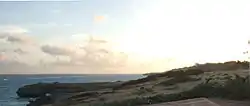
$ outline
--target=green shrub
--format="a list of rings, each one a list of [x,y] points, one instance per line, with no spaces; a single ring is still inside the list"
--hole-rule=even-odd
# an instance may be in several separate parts
[[[200,84],[192,89],[192,90],[185,92],[186,93],[191,96],[209,97],[218,97],[230,99],[239,100],[250,99],[250,86],[249,77],[241,77],[237,75],[235,75],[235,79],[228,79],[224,84],[216,82],[208,82]]]
[[[247,77],[241,77],[236,75],[235,78],[236,79],[228,79],[224,85],[218,83],[212,82],[202,83],[198,85],[192,89],[188,91],[184,91],[179,93],[169,94],[164,94],[147,97],[139,97],[122,101],[119,102],[115,101],[117,102],[106,103],[102,105],[97,105],[100,106],[135,106],[149,104],[153,104],[163,102],[167,102],[181,100],[194,98],[201,97],[206,97],[211,98],[209,97],[215,98],[213,97],[220,98],[230,99],[239,100],[243,100],[247,99],[250,100],[250,85],[249,76]]]
[[[137,95],[141,95],[149,93],[154,93],[154,90],[151,88],[140,87],[140,88],[135,90],[135,92],[132,92]]]
[[[175,85],[167,87],[166,86],[165,90],[174,90],[179,88],[179,86]]]
[[[150,81],[156,80],[156,77],[150,76],[149,76],[145,78],[141,78],[136,80],[132,80],[125,82],[120,85],[113,88],[115,90],[120,89],[127,86],[132,85],[134,85],[144,83]]]
[[[154,76],[163,77],[170,77],[168,78],[177,77],[187,76],[194,75],[199,75],[204,73],[204,71],[200,69],[196,68],[192,68],[185,70],[180,70],[182,69],[178,70],[174,70],[168,71],[164,73],[154,75]]]
[[[169,86],[174,85],[179,83],[183,83],[193,81],[197,81],[201,79],[199,78],[193,78],[188,76],[184,76],[182,77],[175,77],[165,81],[161,82],[160,85]]]
[[[225,88],[227,89],[225,89],[228,93],[227,97],[231,99],[241,99],[239,100],[246,99],[250,99],[250,87],[249,76],[245,77],[241,77],[237,75],[235,76],[236,78],[232,80],[228,80],[226,83]]]

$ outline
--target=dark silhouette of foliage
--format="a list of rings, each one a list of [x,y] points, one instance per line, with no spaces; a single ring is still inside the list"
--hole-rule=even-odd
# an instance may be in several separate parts
[[[250,83],[249,76],[245,77],[242,77],[238,75],[236,75],[234,79],[228,79],[224,85],[222,84],[212,82],[206,81],[208,82],[204,82],[198,85],[192,89],[188,91],[184,91],[179,93],[167,94],[162,94],[153,96],[145,97],[139,97],[122,101],[117,102],[119,101],[109,103],[105,103],[97,105],[98,106],[135,106],[149,104],[153,104],[163,102],[167,102],[181,100],[195,98],[200,97],[215,98],[213,97],[220,98],[230,99],[237,100],[246,100],[246,99],[250,100]]]
[[[199,75],[204,73],[204,71],[200,69],[194,68],[190,69],[183,70],[185,69],[177,70],[173,70],[169,71],[159,74],[155,74],[150,77],[154,76],[157,77],[155,76],[160,77],[170,77],[168,78],[175,77],[180,77],[194,75]]]
[[[175,77],[165,81],[161,82],[160,85],[168,86],[173,85],[180,83],[183,83],[193,81],[197,81],[201,79],[199,78],[193,78],[188,76],[184,76],[182,77]]]
[[[135,80],[132,80],[125,82],[120,85],[113,88],[114,90],[123,88],[124,87],[131,85],[134,85],[147,82],[150,81],[156,80],[156,77],[147,77],[139,79]]]
[[[249,66],[248,65],[249,62],[245,61],[241,62],[242,61],[228,61],[230,62],[218,63],[211,63],[201,64],[197,64],[193,66],[179,69],[175,69],[168,71],[167,71],[163,73],[159,73],[147,74],[147,77],[135,80],[130,80],[132,81],[125,82],[119,86],[115,87],[114,90],[117,89],[118,89],[131,85],[139,84],[144,83],[146,82],[155,80],[160,77],[166,77],[170,78],[179,77],[184,77],[192,75],[199,75],[205,73],[203,72],[211,71],[215,71],[220,70],[220,71],[244,69],[248,69]]]

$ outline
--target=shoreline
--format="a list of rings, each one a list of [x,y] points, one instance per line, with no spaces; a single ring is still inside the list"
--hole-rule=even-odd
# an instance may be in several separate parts
[[[217,63],[211,64],[212,63],[202,65],[170,70],[162,73],[152,74],[148,74],[148,76],[134,80],[124,81],[109,82],[93,83],[56,83],[44,84],[44,83],[28,85],[20,88],[17,92],[19,96],[24,97],[30,97],[32,96],[38,98],[34,101],[30,101],[29,106],[90,106],[132,106],[146,105],[148,100],[155,102],[181,100],[187,98],[198,97],[202,97],[202,95],[209,95],[203,92],[207,92],[209,91],[204,91],[199,87],[202,85],[206,86],[210,86],[209,83],[213,83],[218,82],[223,84],[229,81],[228,79],[232,79],[239,78],[236,76],[242,76],[243,80],[246,75],[245,69],[249,68],[247,62],[240,62],[238,61],[236,62]],[[202,90],[201,95],[193,96],[197,90]],[[157,100],[158,97],[164,97],[163,100]],[[221,95],[213,95],[210,97],[216,97]],[[126,103],[134,103],[134,105],[130,105]],[[36,91],[35,93],[29,92],[31,91]],[[210,87],[209,89],[215,89]],[[48,94],[50,96],[44,96]],[[177,95],[182,95],[180,97]],[[217,93],[220,94],[221,92]]]
[[[118,75],[118,77],[113,75],[107,76],[106,75],[102,76],[97,76],[91,77],[93,76],[82,77],[82,75],[75,75],[78,77],[71,77],[73,75],[69,75],[69,78],[67,75],[63,75],[63,77],[54,79],[48,78],[46,76],[42,76],[24,75],[19,75],[17,76],[13,75],[11,76],[6,76],[4,77],[0,76],[0,81],[1,79],[0,85],[4,86],[7,88],[5,89],[0,89],[1,94],[3,94],[0,97],[1,100],[5,100],[2,102],[0,102],[0,105],[7,106],[26,106],[23,102],[23,100],[19,100],[19,98],[16,93],[17,90],[25,85],[30,85],[35,84],[40,82],[47,83],[59,82],[66,83],[80,83],[97,82],[101,80],[99,79],[103,79],[106,81],[122,80],[126,81],[130,79],[134,79],[141,78],[141,75],[127,75],[123,76]],[[3,78],[7,78],[8,80],[9,81],[4,81]],[[39,79],[28,79],[35,77],[36,77]],[[11,101],[9,102],[3,102],[5,101]],[[19,101],[21,103],[18,105]],[[24,102],[28,102],[28,99],[27,101]],[[51,76],[52,75],[48,76],[51,77]],[[52,77],[54,76],[53,74]],[[77,76],[81,76],[79,77]],[[96,79],[98,80],[95,80]]]

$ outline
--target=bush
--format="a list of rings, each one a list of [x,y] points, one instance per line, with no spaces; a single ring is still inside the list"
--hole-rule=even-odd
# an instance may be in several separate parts
[[[126,86],[139,84],[144,83],[150,81],[156,80],[156,77],[148,76],[148,77],[135,80],[132,80],[125,82],[122,84],[118,86],[113,88],[114,90],[122,88]]]
[[[230,99],[239,100],[250,99],[250,86],[249,77],[241,77],[237,75],[235,75],[235,79],[227,79],[227,80],[224,84],[216,82],[209,82],[203,83],[193,88],[192,90],[185,92],[186,93],[190,96],[208,97],[218,97]]]
[[[183,70],[179,70],[173,71],[175,70],[164,72],[166,73],[159,74],[156,76],[161,77],[170,77],[168,78],[177,77],[187,76],[194,75],[199,75],[204,73],[204,71],[200,69],[196,68],[189,68],[191,69]]]
[[[166,87],[163,89],[168,90],[172,90],[179,89],[179,86],[175,85],[173,86]]]
[[[183,83],[193,81],[197,81],[201,79],[199,78],[193,78],[188,76],[184,76],[182,77],[175,77],[165,81],[161,82],[160,85],[169,86],[174,85],[179,83]]]
[[[250,87],[249,76],[245,77],[241,77],[237,75],[235,76],[236,78],[232,80],[228,80],[226,83],[225,88],[227,89],[225,89],[228,93],[227,97],[230,99],[238,99],[236,100],[241,99],[239,100],[246,99],[250,99]]]
[[[249,76],[247,77],[241,77],[236,75],[235,78],[236,79],[231,79],[227,80],[225,84],[223,85],[217,83],[211,82],[213,83],[208,82],[206,83],[202,83],[198,85],[192,89],[188,91],[184,91],[179,93],[169,94],[164,94],[147,97],[143,97],[125,100],[124,101],[116,102],[106,103],[102,105],[97,105],[100,106],[135,106],[149,104],[153,104],[163,102],[167,102],[181,100],[194,98],[203,97],[221,98],[239,100],[243,100],[247,99],[250,100],[250,85]]]
[[[204,71],[200,69],[189,69],[185,71],[186,75],[199,75],[204,73]]]
[[[141,95],[149,93],[154,93],[154,90],[151,88],[140,87],[138,90],[137,88],[135,92],[132,92],[137,95]]]

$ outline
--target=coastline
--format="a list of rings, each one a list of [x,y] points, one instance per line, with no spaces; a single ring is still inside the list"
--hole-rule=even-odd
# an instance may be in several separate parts
[[[194,66],[185,68],[176,69],[161,73],[148,75],[147,77],[135,80],[125,81],[110,82],[96,83],[90,83],[86,84],[82,83],[74,84],[60,83],[38,84],[29,85],[22,87],[18,90],[20,97],[20,93],[27,94],[25,91],[40,91],[34,97],[38,98],[34,101],[31,101],[28,106],[90,106],[88,105],[95,106],[136,106],[149,104],[150,101],[158,103],[159,102],[179,100],[187,98],[192,98],[195,93],[193,90],[197,90],[197,87],[202,90],[203,89],[199,88],[200,84],[210,84],[207,82],[215,82],[224,83],[231,80],[227,78],[237,78],[236,74],[245,78],[247,71],[246,62],[240,62],[235,62],[217,63],[211,64],[211,63],[198,66]],[[159,98],[157,97],[164,98],[157,102],[154,98]],[[207,94],[202,91],[201,97]],[[212,97],[216,97],[221,95],[212,95]],[[179,94],[187,96],[182,97],[181,95],[179,98]],[[165,99],[169,97],[169,96],[173,99]],[[21,96],[25,97],[29,97],[30,95],[29,93],[28,96]],[[46,94],[50,94],[49,96],[45,96]],[[127,104],[130,103],[131,105]],[[36,89],[39,88],[39,90]]]
[[[45,83],[61,82],[62,83],[81,83],[96,82],[100,82],[101,80],[106,81],[110,81],[112,82],[116,80],[127,81],[127,80],[140,78],[143,76],[138,74],[124,75],[97,75],[99,76],[93,75],[95,76],[89,75],[71,75],[73,74],[68,75],[64,74],[52,75],[27,75],[21,74],[23,75],[12,75],[8,76],[4,75],[0,75],[0,85],[4,88],[0,89],[1,96],[0,97],[0,105],[7,106],[26,106],[27,102],[28,104],[28,99],[24,99],[17,96],[16,92],[18,89],[19,88],[25,85],[30,85],[35,84],[40,82]],[[4,80],[2,80],[7,78],[9,80],[5,81]]]

